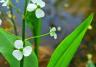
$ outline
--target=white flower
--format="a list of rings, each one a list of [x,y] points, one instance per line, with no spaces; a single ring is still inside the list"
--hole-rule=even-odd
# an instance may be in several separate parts
[[[53,26],[50,30],[50,36],[52,37],[53,35],[54,39],[57,39],[56,28],[54,27]]]
[[[0,19],[0,26],[2,23],[2,19]]]
[[[18,61],[22,60],[23,56],[27,57],[31,55],[32,51],[32,47],[30,46],[23,47],[23,43],[22,40],[16,40],[14,43],[14,47],[17,49],[13,51],[12,54]]]
[[[37,18],[41,18],[45,16],[45,13],[41,8],[45,7],[45,2],[41,0],[31,0],[32,2],[33,3],[29,3],[27,7],[27,11],[31,12],[34,11],[35,11],[36,16]]]
[[[90,60],[92,59],[92,54],[88,54],[87,56],[89,61]]]
[[[56,30],[61,31],[61,27],[60,26],[56,28],[58,29]]]
[[[7,6],[8,7],[9,0],[0,0],[0,3],[2,3],[2,6]]]
[[[92,30],[93,26],[92,28],[92,25],[89,25],[88,28],[90,30]]]

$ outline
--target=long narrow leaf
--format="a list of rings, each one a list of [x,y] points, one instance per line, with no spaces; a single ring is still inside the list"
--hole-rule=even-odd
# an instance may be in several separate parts
[[[90,25],[93,18],[93,14],[91,14],[88,18],[83,21],[80,26],[77,27],[69,36],[64,39],[56,49],[53,54],[47,67],[59,67],[57,66],[62,67],[67,67],[69,63],[74,55],[77,49],[80,45],[80,43],[82,40],[84,35],[87,30],[88,26]]]

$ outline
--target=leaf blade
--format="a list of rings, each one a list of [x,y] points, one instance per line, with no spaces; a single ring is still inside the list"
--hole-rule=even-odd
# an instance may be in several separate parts
[[[74,39],[78,37],[80,35],[78,34],[84,31],[85,32],[88,27],[88,25],[90,25],[93,18],[93,14],[91,14],[82,24],[75,29],[76,30],[72,32],[69,36],[64,39],[56,49],[53,54],[47,67],[55,67],[56,65],[56,63],[57,65],[60,58],[61,56],[62,58],[62,56],[66,51],[69,47],[70,48],[71,43],[75,40]],[[67,67],[65,66],[61,66],[62,67]],[[86,33],[82,33],[82,35],[84,34]],[[60,67],[60,62],[59,65],[59,67]],[[82,41],[82,38],[81,39]],[[64,54],[64,56],[65,56],[65,55]],[[62,60],[62,62],[63,62],[63,61]],[[67,61],[67,63],[68,63],[68,62]],[[62,64],[61,63],[61,65],[62,65]]]
[[[20,67],[20,62],[15,59],[12,54],[12,53],[14,49],[14,44],[15,40],[20,39],[20,37],[18,37],[9,33],[5,32],[4,30],[0,28],[0,53],[3,55],[10,65],[10,67]],[[24,67],[38,67],[38,61],[36,56],[34,52],[28,57],[24,58]],[[28,42],[26,42],[26,45],[32,45]]]

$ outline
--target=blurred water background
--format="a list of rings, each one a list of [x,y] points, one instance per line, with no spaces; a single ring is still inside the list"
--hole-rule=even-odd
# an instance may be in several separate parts
[[[55,46],[70,33],[76,28],[74,27],[77,27],[86,16],[88,13],[90,9],[90,0],[89,1],[87,0],[45,0],[46,4],[46,8],[45,6],[44,10],[46,14],[46,16],[41,20],[43,21],[42,24],[42,29],[41,34],[47,33],[49,32],[49,28],[50,26],[61,27],[61,31],[56,33],[58,34],[58,38],[59,39],[55,40],[52,38],[49,37],[51,36],[46,36],[41,38],[42,40],[41,45],[52,47],[54,48],[54,46]],[[13,10],[13,14],[16,15],[16,22],[18,30],[19,35],[21,35],[21,29],[22,21],[22,17],[24,9],[23,10],[24,6],[24,1],[22,0],[18,1],[19,0],[14,0],[13,1],[14,5],[16,5],[15,9],[14,7]],[[26,30],[26,35],[31,36],[31,33],[29,29],[28,30],[28,26]],[[5,12],[9,11],[5,8],[7,7],[1,7],[0,5],[0,10],[7,11]],[[21,13],[16,12],[18,11]],[[19,2],[17,4],[17,1]]]

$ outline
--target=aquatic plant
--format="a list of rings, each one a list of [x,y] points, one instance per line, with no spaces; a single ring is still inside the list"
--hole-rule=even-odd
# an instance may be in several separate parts
[[[57,39],[58,37],[56,33],[56,32],[58,29],[54,27],[50,28],[49,32],[45,34],[40,35],[41,27],[42,23],[41,18],[45,16],[45,14],[43,10],[40,8],[43,8],[45,6],[45,2],[41,0],[25,0],[24,12],[22,20],[22,36],[18,36],[17,34],[16,27],[15,23],[13,19],[13,16],[11,17],[11,21],[13,22],[15,33],[15,35],[11,33],[7,32],[1,27],[0,28],[0,53],[3,55],[10,65],[10,67],[39,67],[38,58],[38,52],[40,41],[40,39],[41,37],[50,35],[50,36],[55,38],[53,39]],[[84,20],[74,31],[63,40],[62,41],[57,47],[54,51],[47,66],[48,67],[68,67],[68,66],[70,62],[74,56],[74,55],[79,47],[81,42],[83,38],[86,33],[86,32],[92,21],[93,17],[93,13],[89,15],[89,17]],[[13,5],[11,0],[0,0],[0,3],[2,3],[2,7],[6,7],[5,6],[11,11],[11,9],[15,6]],[[33,36],[28,38],[25,38],[25,32],[26,24],[28,25],[30,29],[33,33]],[[32,46],[29,41],[29,40],[33,39],[35,43],[35,47],[36,48],[32,49]],[[0,26],[1,26],[3,22],[2,23],[2,19],[0,19]],[[13,14],[14,13],[10,12],[11,15],[13,15]]]

